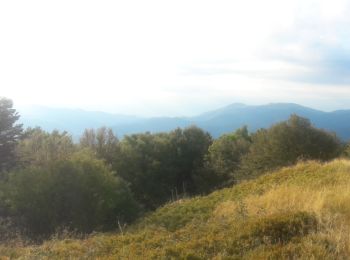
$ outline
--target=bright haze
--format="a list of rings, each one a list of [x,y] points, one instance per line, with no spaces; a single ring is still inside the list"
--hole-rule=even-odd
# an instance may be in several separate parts
[[[272,102],[292,102],[327,111],[350,108],[350,1],[334,0],[327,1],[291,0],[200,1],[185,0],[169,1],[165,0],[93,1],[84,0],[36,1],[0,1],[0,95],[12,98],[17,106],[34,105],[75,108],[148,116],[168,116],[193,115],[235,102],[251,104],[262,104]]]

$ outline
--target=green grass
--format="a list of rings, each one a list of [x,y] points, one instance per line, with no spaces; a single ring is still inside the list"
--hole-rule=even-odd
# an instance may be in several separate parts
[[[74,258],[97,259],[277,259],[290,258],[313,259],[344,259],[350,257],[350,160],[337,160],[329,163],[306,162],[265,175],[255,180],[248,181],[232,187],[215,192],[207,196],[181,200],[167,205],[148,215],[130,227],[123,233],[94,234],[84,239],[52,239],[39,246],[25,246],[18,244],[0,246],[0,255],[11,258],[34,259],[70,259]]]

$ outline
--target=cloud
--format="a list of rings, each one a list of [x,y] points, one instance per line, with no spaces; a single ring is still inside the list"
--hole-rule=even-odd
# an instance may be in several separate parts
[[[349,97],[349,92],[344,90],[350,83],[349,73],[350,61],[350,10],[348,0],[250,0],[242,1],[220,0],[181,0],[173,2],[158,0],[105,1],[101,3],[81,0],[52,2],[43,0],[28,1],[20,0],[20,4],[10,1],[0,1],[0,92],[20,103],[76,107],[122,113],[164,115],[179,115],[196,113],[234,102],[259,103],[285,101],[337,108],[350,106],[343,100]]]
[[[300,69],[297,73],[292,73],[284,78],[287,80],[317,84],[328,84],[350,85],[350,32],[348,29],[350,26],[350,17],[347,16],[350,11],[350,4],[344,1],[334,1],[334,10],[325,10],[333,7],[326,1],[320,1],[320,4],[314,6],[305,13],[298,13],[292,26],[286,30],[276,33],[260,52],[260,56],[262,60],[267,61],[273,60],[283,62],[294,66]],[[276,77],[280,76],[277,72]]]
[[[234,74],[244,75],[251,78],[260,78],[281,80],[319,85],[350,85],[350,18],[348,15],[350,12],[350,4],[346,1],[336,0],[334,1],[298,1],[293,16],[293,22],[288,26],[278,29],[269,36],[261,46],[257,46],[252,57],[239,59],[230,59],[214,61],[208,61],[196,64],[183,69],[182,74],[196,76],[206,76]]]

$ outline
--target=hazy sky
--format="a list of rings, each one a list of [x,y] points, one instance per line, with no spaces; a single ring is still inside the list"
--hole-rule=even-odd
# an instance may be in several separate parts
[[[302,0],[239,0],[221,1],[164,0],[90,1],[62,0],[58,1],[13,0],[0,2],[0,95],[14,99],[16,105],[34,104],[50,106],[71,107],[131,114],[152,115],[191,115],[235,102],[251,104],[261,104],[271,102],[294,102],[325,110],[331,110],[350,107],[350,1],[336,0]]]

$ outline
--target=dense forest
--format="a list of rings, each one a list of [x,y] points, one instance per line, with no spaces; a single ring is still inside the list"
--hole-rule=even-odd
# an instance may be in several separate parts
[[[251,134],[245,126],[214,139],[210,134],[195,126],[162,133],[143,133],[123,136],[120,140],[112,130],[105,127],[85,130],[78,143],[74,142],[69,133],[56,131],[47,132],[38,127],[25,129],[17,122],[20,116],[13,107],[12,101],[6,98],[0,98],[0,241],[10,241],[18,236],[35,242],[39,242],[63,231],[75,232],[81,234],[114,230],[123,230],[124,227],[166,203],[209,193],[220,188],[229,187],[257,177],[267,172],[308,160],[328,161],[341,156],[350,156],[349,146],[339,140],[335,134],[314,127],[308,119],[293,115],[286,121],[278,123],[267,129],[261,129]]]

